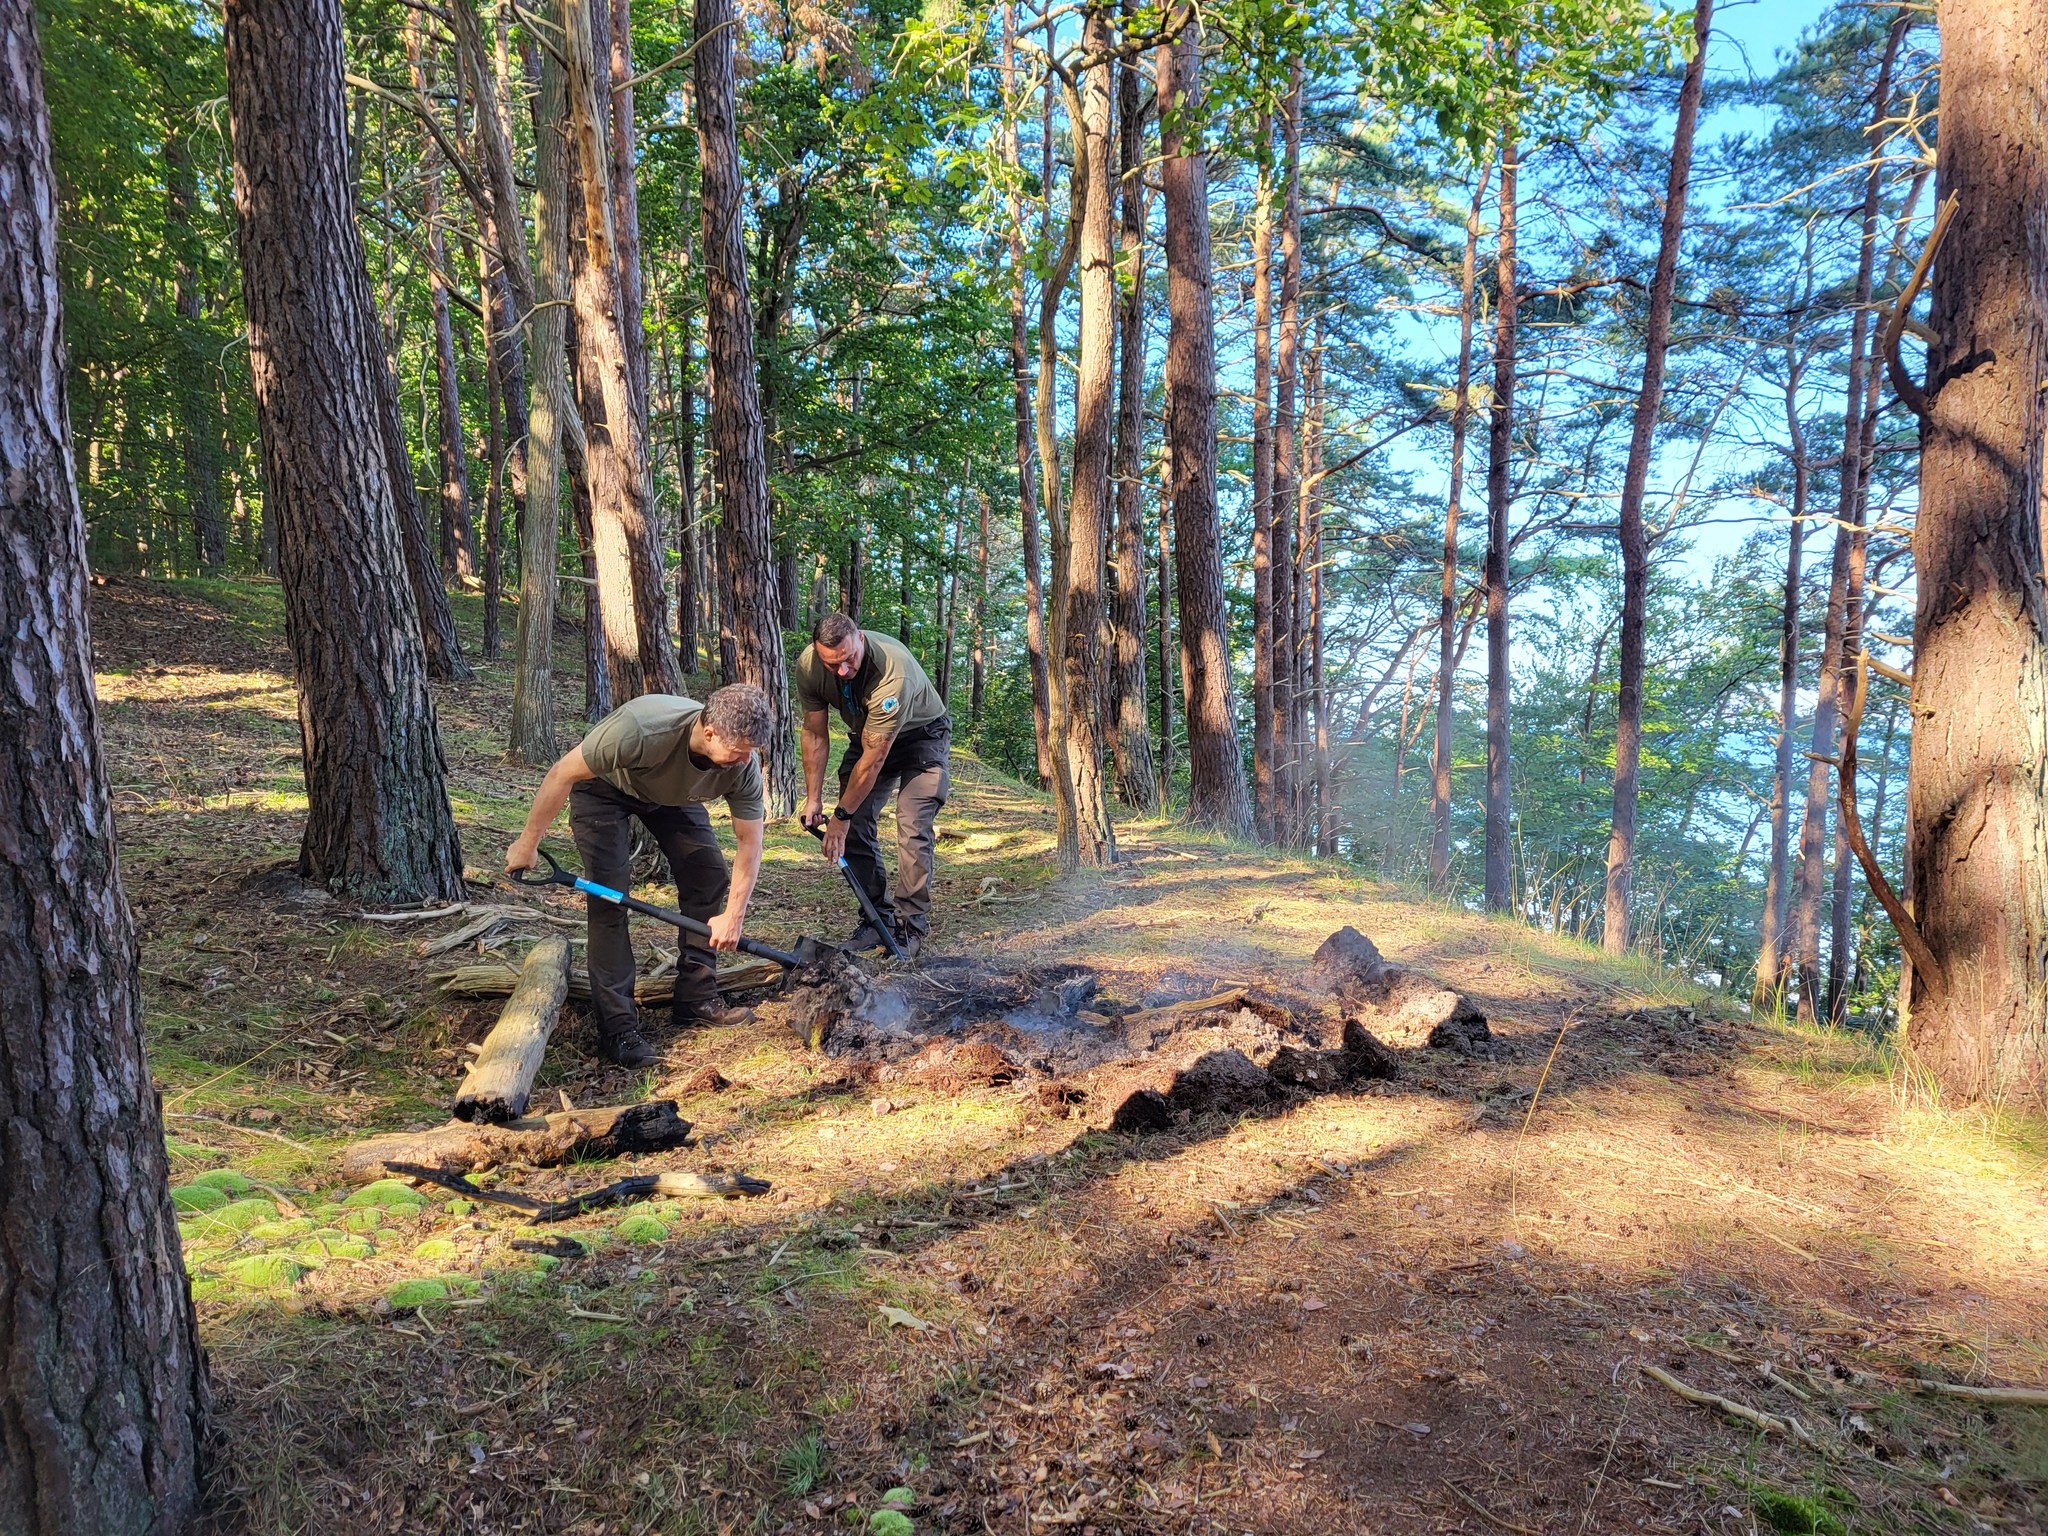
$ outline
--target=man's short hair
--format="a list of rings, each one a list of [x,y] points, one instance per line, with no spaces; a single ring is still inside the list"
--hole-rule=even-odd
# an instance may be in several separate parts
[[[814,626],[813,637],[814,644],[838,650],[848,645],[860,631],[859,626],[854,619],[841,612],[830,612],[821,617]]]
[[[772,731],[772,715],[769,703],[762,690],[752,684],[738,683],[720,688],[712,693],[705,704],[704,717],[707,724],[728,741],[759,747],[767,742]]]

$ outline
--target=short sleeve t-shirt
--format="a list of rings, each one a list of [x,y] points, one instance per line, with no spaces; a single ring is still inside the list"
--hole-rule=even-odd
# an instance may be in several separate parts
[[[692,727],[704,711],[701,703],[680,696],[648,694],[620,706],[593,728],[580,745],[584,761],[599,778],[640,799],[664,805],[689,805],[724,797],[734,820],[760,820],[765,818],[765,800],[759,767],[754,755],[728,768],[692,754],[688,746]]]
[[[843,680],[820,659],[815,645],[807,646],[798,659],[796,681],[800,704],[805,713],[836,708],[852,734],[877,745],[905,730],[932,724],[947,718],[947,707],[914,655],[892,636],[862,629],[865,647],[862,665],[854,677]]]

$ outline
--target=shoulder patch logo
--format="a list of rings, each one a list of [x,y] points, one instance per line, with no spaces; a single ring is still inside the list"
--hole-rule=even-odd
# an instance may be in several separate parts
[[[892,696],[881,700],[877,707],[878,711],[885,716],[894,714],[899,706],[899,698]]]

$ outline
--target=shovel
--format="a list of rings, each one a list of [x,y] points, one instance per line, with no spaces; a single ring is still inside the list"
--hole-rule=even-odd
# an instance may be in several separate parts
[[[666,908],[656,906],[563,870],[546,850],[536,850],[547,867],[545,873],[530,869],[516,873],[515,882],[529,886],[562,885],[673,926],[686,933],[707,938],[713,933],[708,924]],[[766,959],[792,970],[832,959],[839,953],[837,947],[811,936],[801,936],[793,953],[741,936],[736,946],[740,952]]]

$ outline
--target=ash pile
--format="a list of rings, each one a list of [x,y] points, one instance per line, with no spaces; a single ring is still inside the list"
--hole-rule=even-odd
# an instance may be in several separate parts
[[[811,1048],[846,1062],[867,1079],[947,1091],[1012,1083],[1028,1087],[1049,1110],[1120,1132],[1165,1131],[1198,1116],[1284,1108],[1312,1095],[1397,1077],[1405,1052],[1433,1049],[1486,1058],[1494,1048],[1484,1015],[1469,999],[1423,973],[1390,963],[1369,939],[1348,926],[1325,940],[1301,986],[1261,986],[1198,974],[1143,978],[1076,963],[1013,967],[978,959],[932,956],[918,970],[871,975],[843,958],[801,974],[781,999],[765,1006]]]

